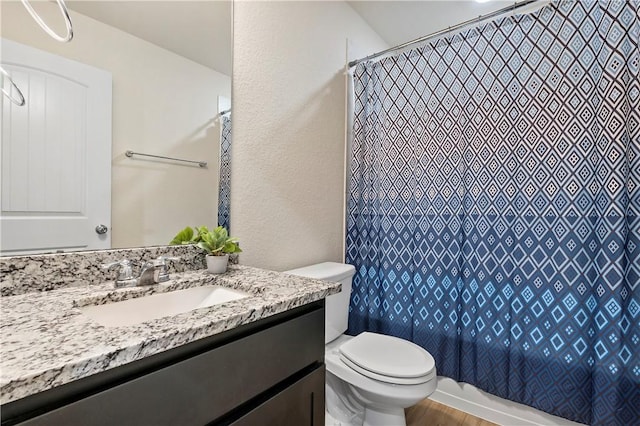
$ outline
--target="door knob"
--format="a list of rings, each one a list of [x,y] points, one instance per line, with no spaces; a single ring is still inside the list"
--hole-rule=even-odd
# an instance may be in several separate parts
[[[97,226],[96,226],[95,230],[97,234],[101,234],[99,235],[105,234],[109,231],[108,230],[107,226],[101,224]]]

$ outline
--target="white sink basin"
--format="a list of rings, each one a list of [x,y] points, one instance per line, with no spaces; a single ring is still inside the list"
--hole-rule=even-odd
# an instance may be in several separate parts
[[[179,314],[194,310],[248,297],[250,295],[240,291],[218,286],[201,286],[180,290],[140,297],[119,302],[81,307],[82,313],[102,325],[110,327],[134,325],[146,321]]]

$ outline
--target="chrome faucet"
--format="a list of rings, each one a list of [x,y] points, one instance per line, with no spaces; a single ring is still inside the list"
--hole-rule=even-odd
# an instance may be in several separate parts
[[[140,272],[136,285],[139,286],[143,286],[156,284],[158,282],[155,278],[157,275],[156,270],[156,266],[150,262],[146,262],[142,264]]]
[[[168,257],[160,256],[152,262],[146,262],[142,263],[138,277],[135,277],[133,273],[133,262],[126,259],[119,261],[100,265],[104,269],[110,269],[116,266],[120,267],[117,278],[114,282],[114,287],[117,288],[152,285],[158,283],[168,281],[169,277],[166,261],[178,261],[179,257]]]
[[[180,260],[180,257],[159,256],[154,260],[153,264],[156,269],[156,275],[154,275],[154,279],[156,283],[164,282],[169,280],[169,275],[167,261],[176,261]]]
[[[131,287],[137,285],[137,281],[133,274],[132,262],[126,259],[122,259],[124,260],[101,265],[102,269],[108,270],[116,266],[120,267],[117,278],[114,282],[114,288]]]

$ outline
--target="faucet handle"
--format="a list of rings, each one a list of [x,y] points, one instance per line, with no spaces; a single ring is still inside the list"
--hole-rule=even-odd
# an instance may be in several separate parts
[[[116,266],[120,266],[117,278],[115,282],[115,287],[122,287],[131,285],[135,285],[135,278],[133,274],[132,262],[126,258],[122,260],[105,264],[100,264],[102,269],[108,270]]]
[[[156,267],[157,271],[156,282],[161,283],[159,282],[164,282],[169,280],[169,273],[167,269],[167,261],[179,261],[181,257],[158,256],[153,263],[154,267]]]

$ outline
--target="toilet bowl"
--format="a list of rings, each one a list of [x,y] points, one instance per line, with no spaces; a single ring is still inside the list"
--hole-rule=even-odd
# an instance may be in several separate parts
[[[333,378],[327,382],[327,394],[335,394],[333,398],[327,400],[327,410],[333,421],[326,424],[381,426],[405,426],[404,409],[413,405],[430,395],[436,388],[436,374],[435,363],[430,354],[414,344],[394,337],[365,332],[355,337],[345,335],[325,346],[325,360],[328,377]],[[354,343],[360,348],[368,350],[368,356],[362,356],[356,364],[343,351],[351,355],[348,350]],[[414,353],[414,359],[409,360],[404,355],[408,347],[410,354],[414,348],[424,356],[420,360],[420,353]],[[407,374],[391,375],[385,371],[391,371],[401,369]],[[343,382],[347,386],[336,386],[332,381],[334,377]],[[349,404],[342,403],[350,400]]]
[[[430,395],[436,388],[437,379],[434,359],[427,351],[411,342],[396,337],[367,332],[354,337],[342,334],[347,330],[348,310],[352,277],[356,269],[351,265],[328,262],[284,272],[289,274],[342,283],[342,292],[326,299],[325,361],[327,374],[326,391],[326,425],[347,426],[406,426],[404,410]]]

